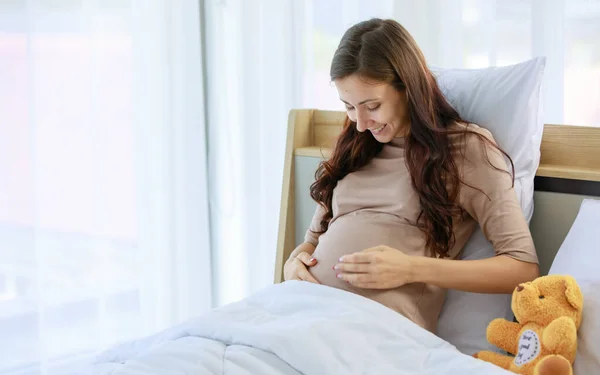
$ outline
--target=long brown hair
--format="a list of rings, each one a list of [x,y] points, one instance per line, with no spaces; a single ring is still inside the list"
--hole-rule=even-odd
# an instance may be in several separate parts
[[[468,130],[452,130],[448,127],[455,123],[465,123],[455,109],[447,102],[427,64],[422,52],[411,35],[400,24],[393,20],[372,19],[355,24],[345,32],[334,55],[331,66],[330,75],[332,81],[356,74],[362,77],[388,83],[397,89],[406,93],[410,128],[405,140],[405,156],[413,187],[419,196],[421,211],[416,223],[426,235],[426,247],[433,253],[445,258],[454,244],[453,220],[462,214],[464,210],[456,203],[461,181],[449,138],[450,134],[472,133],[495,147],[510,159],[507,154],[482,135]],[[315,175],[316,181],[311,185],[310,196],[325,208],[326,212],[321,222],[321,231],[326,231],[332,216],[332,205],[333,191],[340,179],[364,166],[383,149],[383,144],[377,141],[369,131],[359,132],[356,127],[356,123],[347,118],[345,125],[335,144],[332,155],[328,160],[321,163]]]

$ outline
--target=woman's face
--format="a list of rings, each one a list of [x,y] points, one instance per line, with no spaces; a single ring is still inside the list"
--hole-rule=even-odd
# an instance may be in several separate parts
[[[334,82],[338,91],[340,99],[344,102],[350,120],[357,123],[357,130],[361,132],[370,131],[378,142],[385,143],[391,141],[394,137],[405,136],[410,126],[407,109],[406,91],[399,91],[389,84],[363,78],[354,74],[342,79],[338,79]]]

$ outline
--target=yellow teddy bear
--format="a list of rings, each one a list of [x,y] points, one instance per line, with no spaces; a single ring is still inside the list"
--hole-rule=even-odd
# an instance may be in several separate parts
[[[583,295],[575,279],[567,275],[553,275],[539,277],[533,281],[517,286],[512,295],[512,309],[518,323],[496,318],[487,326],[487,341],[515,356],[508,356],[489,351],[482,351],[473,355],[477,358],[497,365],[518,374],[532,375],[572,375],[572,365],[575,359],[577,348],[577,331],[581,323],[583,307]]]

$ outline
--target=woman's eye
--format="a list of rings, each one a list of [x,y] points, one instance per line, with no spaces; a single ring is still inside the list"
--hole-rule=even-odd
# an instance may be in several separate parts
[[[346,105],[346,109],[349,111],[351,111],[355,109],[352,107],[347,107]]]
[[[380,106],[381,105],[377,105],[377,106],[369,108],[368,109],[369,111],[373,111],[377,110]]]

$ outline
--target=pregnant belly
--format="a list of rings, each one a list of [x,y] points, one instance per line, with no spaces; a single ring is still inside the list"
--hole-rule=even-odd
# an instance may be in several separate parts
[[[341,256],[361,251],[375,246],[384,245],[397,249],[411,255],[424,255],[424,241],[422,232],[416,227],[407,224],[396,217],[389,215],[346,215],[339,218],[331,224],[326,232],[321,235],[313,256],[317,259],[318,263],[309,269],[312,275],[322,284],[347,290],[352,289],[347,283],[336,278],[336,272],[332,268]]]

